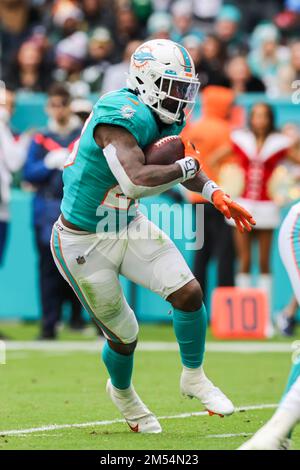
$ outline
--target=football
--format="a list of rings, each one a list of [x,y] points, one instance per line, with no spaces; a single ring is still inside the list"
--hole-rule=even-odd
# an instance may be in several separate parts
[[[144,149],[146,164],[159,165],[166,165],[171,164],[185,157],[185,148],[181,138],[175,134],[171,136],[164,137],[151,144]]]

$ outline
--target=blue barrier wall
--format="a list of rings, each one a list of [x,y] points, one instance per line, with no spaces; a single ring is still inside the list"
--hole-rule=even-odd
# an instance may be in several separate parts
[[[34,244],[34,239],[31,222],[31,204],[32,194],[14,189],[11,206],[12,220],[9,233],[9,237],[4,264],[0,271],[1,300],[0,305],[0,319],[9,318],[35,319],[39,317],[39,294],[37,274],[37,259]],[[169,304],[151,292],[141,287],[134,287],[126,279],[122,279],[122,284],[126,295],[141,321],[168,321]],[[272,265],[274,277],[273,302],[273,312],[284,306],[289,299],[291,294],[290,284],[279,257],[277,245],[277,231],[274,240],[272,258]],[[147,199],[143,202],[144,206],[143,211],[147,211],[150,218],[153,204],[170,204],[169,196],[164,195]],[[184,222],[179,208],[174,213],[174,226],[181,226],[185,222],[185,228],[191,226],[193,221],[190,213],[185,211]],[[191,267],[193,263],[193,251],[186,250],[186,241],[182,239],[174,239],[176,244]],[[209,271],[209,290],[213,290],[215,283],[215,272],[213,263]],[[164,224],[164,229],[168,232],[168,228]],[[254,262],[254,272],[256,271]],[[172,236],[172,229],[170,235]]]
[[[0,288],[1,292],[0,311],[0,318],[11,318],[36,319],[40,316],[37,273],[37,261],[31,224],[31,201],[32,195],[19,190],[14,190],[11,205],[12,221],[4,264],[0,271]],[[147,321],[168,321],[169,304],[161,299],[156,295],[142,288],[133,286],[127,280],[121,279],[124,289],[140,320]],[[14,127],[20,131],[30,128],[36,128],[46,124],[46,116],[44,112],[45,100],[44,94],[19,94],[16,111],[13,121]],[[274,276],[274,284],[272,304],[273,312],[281,308],[289,299],[291,295],[291,288],[287,277],[278,254],[277,243],[277,233],[275,233],[272,257],[272,268]],[[271,102],[275,106],[276,124],[280,126],[289,121],[299,122],[297,106],[286,100]],[[266,100],[264,95],[242,95],[237,101],[248,110],[254,102]],[[162,194],[161,196],[144,200],[145,210],[149,210],[152,203],[169,203],[168,196]],[[191,266],[193,262],[193,252],[185,250],[185,240],[174,240]],[[209,271],[209,291],[213,289],[215,281],[215,272],[213,262]],[[195,111],[194,118],[200,114],[202,104],[198,103]],[[179,218],[179,211],[175,217],[175,224],[183,223]],[[189,226],[189,215],[185,213],[185,224]],[[94,95],[93,101],[97,100]],[[256,268],[254,262],[254,273]]]
[[[46,99],[44,95],[40,93],[19,93],[17,103],[16,111],[12,121],[16,130],[21,131],[31,128],[36,128],[45,125],[47,120],[45,110]],[[291,99],[281,99],[273,100],[260,93],[243,94],[237,98],[236,103],[244,107],[247,113],[254,103],[262,101],[267,102],[274,106],[275,117],[277,126],[281,126],[288,122],[292,121],[300,123],[299,114],[299,105],[292,103]],[[197,119],[201,113],[201,103],[198,99],[193,114],[193,119]],[[90,98],[95,103],[97,99],[97,95],[93,94]]]

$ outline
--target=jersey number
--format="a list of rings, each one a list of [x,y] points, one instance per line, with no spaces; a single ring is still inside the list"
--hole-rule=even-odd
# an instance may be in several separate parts
[[[132,199],[125,196],[122,192],[120,185],[115,185],[117,186],[112,187],[106,194],[101,204],[110,207],[121,210],[128,210],[128,209],[131,204],[133,200]],[[137,199],[136,202],[137,204]]]

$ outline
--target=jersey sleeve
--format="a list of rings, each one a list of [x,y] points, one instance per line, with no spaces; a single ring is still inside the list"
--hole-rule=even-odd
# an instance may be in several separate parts
[[[124,127],[134,136],[139,146],[142,148],[154,139],[155,129],[152,121],[153,119],[146,106],[137,99],[134,95],[120,92],[116,92],[110,93],[101,98],[94,107],[93,120],[94,129],[98,124],[109,124]]]

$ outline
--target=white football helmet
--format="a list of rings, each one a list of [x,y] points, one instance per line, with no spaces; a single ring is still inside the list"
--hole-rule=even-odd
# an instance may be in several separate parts
[[[162,39],[148,41],[139,46],[133,54],[131,60],[129,72],[127,80],[127,86],[138,93],[141,100],[156,113],[161,121],[167,124],[171,124],[182,121],[184,111],[187,118],[194,106],[200,83],[195,73],[195,69],[193,61],[187,50],[182,46],[170,40]]]

